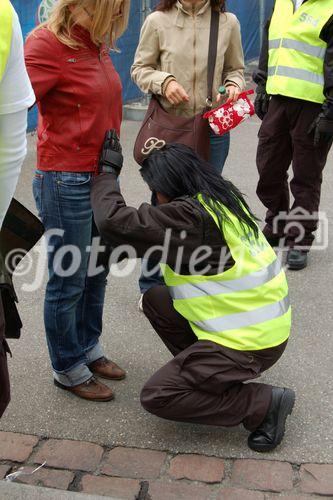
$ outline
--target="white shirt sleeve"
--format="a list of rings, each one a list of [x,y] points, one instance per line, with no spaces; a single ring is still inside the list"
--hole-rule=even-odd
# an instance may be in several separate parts
[[[28,108],[34,104],[35,100],[34,94],[27,72],[24,59],[23,42],[22,33],[18,17],[15,11],[13,13],[13,28],[11,46],[11,50],[8,59],[4,75],[0,83],[0,114],[14,113]]]
[[[27,121],[27,109],[35,103],[35,97],[27,73],[24,60],[23,43],[22,33],[17,14],[14,10],[13,23],[13,33],[10,53],[2,80],[0,82],[0,230],[4,218],[14,193],[26,152],[27,141],[26,137]]]

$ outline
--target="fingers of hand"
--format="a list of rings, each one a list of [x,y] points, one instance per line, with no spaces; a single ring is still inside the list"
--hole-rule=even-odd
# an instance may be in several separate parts
[[[229,97],[228,98],[227,103],[234,102],[236,102],[237,101],[240,94],[240,90],[238,87],[234,86],[228,86],[227,89],[226,88]]]
[[[313,131],[314,127],[312,123],[308,130],[308,131],[309,136]]]
[[[263,114],[263,113],[260,107],[256,107],[255,110],[256,114],[258,117],[258,118],[262,120],[264,115]]]
[[[168,100],[171,104],[176,105],[183,101],[179,98],[179,97],[177,93],[167,93],[166,96]]]
[[[314,145],[317,146],[319,145],[321,137],[320,133],[317,129],[315,132],[314,141]]]
[[[174,100],[172,88],[170,90],[170,84],[169,84],[165,92],[165,96],[170,103],[173,104],[174,104]]]
[[[169,102],[175,105],[179,104],[183,102],[189,101],[189,97],[182,86],[176,82],[174,81],[173,81],[168,84],[165,94],[165,95]]]
[[[333,135],[332,132],[323,130],[318,130],[317,128],[315,135],[315,146],[317,146],[329,143],[332,139]]]
[[[266,114],[268,112],[269,106],[269,99],[265,99],[267,98],[263,99],[262,104],[262,111]]]
[[[317,125],[316,121],[313,121],[308,130],[308,134],[310,134],[316,129]]]
[[[179,102],[185,102],[189,100],[188,96],[183,88],[180,86],[177,90],[177,96],[179,100]]]

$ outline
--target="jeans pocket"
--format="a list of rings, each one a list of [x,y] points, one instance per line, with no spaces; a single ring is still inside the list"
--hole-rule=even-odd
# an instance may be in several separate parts
[[[32,188],[33,186],[33,194],[38,212],[40,218],[42,215],[43,207],[42,198],[43,200],[42,192],[43,188],[44,174],[39,171],[36,171],[34,175]]]
[[[87,172],[58,172],[57,175],[58,183],[60,186],[64,186],[73,187],[83,185],[89,183],[91,179],[91,173]]]
[[[56,174],[56,188],[57,190],[58,202],[61,208],[62,216],[69,219],[86,220],[87,222],[92,218],[92,213],[90,197],[91,185],[91,173],[86,172],[84,173],[58,172]]]

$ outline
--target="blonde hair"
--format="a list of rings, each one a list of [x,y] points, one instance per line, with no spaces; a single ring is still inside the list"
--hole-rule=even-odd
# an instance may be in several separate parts
[[[127,27],[130,7],[130,0],[58,0],[55,4],[50,15],[49,20],[39,25],[31,34],[44,27],[48,28],[57,38],[62,43],[74,49],[76,49],[82,45],[79,41],[72,37],[71,31],[76,22],[76,20],[81,13],[86,13],[91,19],[90,27],[88,28],[92,42],[98,45],[105,43],[112,49],[116,49],[116,40],[123,34]]]

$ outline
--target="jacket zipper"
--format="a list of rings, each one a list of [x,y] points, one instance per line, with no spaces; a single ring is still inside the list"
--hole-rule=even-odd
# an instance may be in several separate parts
[[[111,88],[111,82],[107,71],[105,68],[104,62],[102,60],[102,51],[100,48],[99,54],[99,58],[100,64],[102,68],[109,86],[110,90]],[[109,104],[109,117],[111,114],[111,101]]]
[[[103,61],[102,60],[102,52],[100,49],[99,54],[99,58],[100,64],[103,69],[103,71],[105,75],[107,81],[110,87],[111,87],[111,82]]]
[[[108,83],[108,85],[111,89],[111,84],[110,79],[105,68],[105,66],[102,60],[102,50],[100,47],[98,57],[100,64],[101,67],[106,79]],[[110,117],[111,113],[111,101],[109,104],[109,111],[108,118]]]
[[[194,115],[196,112],[196,20],[195,7],[193,4],[192,8],[193,26],[193,49],[194,53],[193,60],[194,67],[193,82],[193,99]]]

